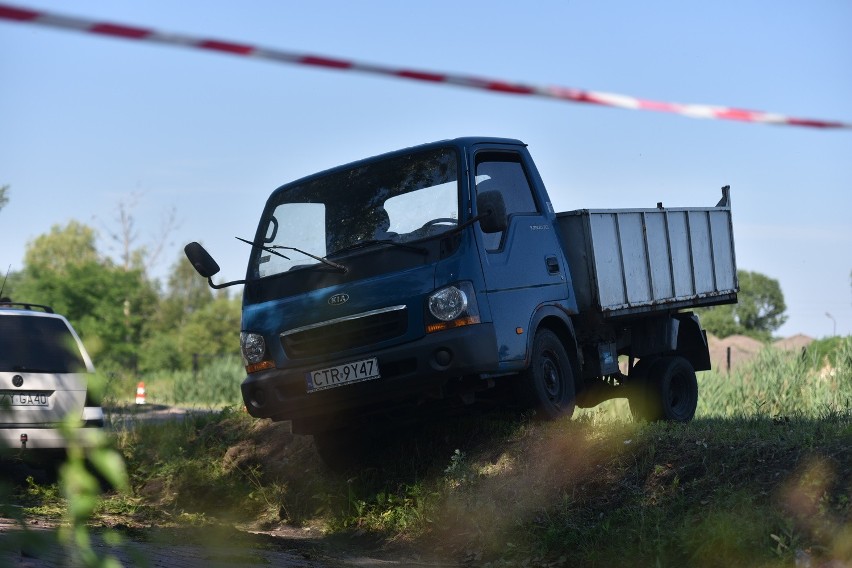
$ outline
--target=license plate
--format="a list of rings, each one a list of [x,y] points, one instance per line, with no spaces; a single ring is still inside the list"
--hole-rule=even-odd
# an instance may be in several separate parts
[[[8,392],[0,394],[0,408],[6,405],[13,407],[45,407],[49,406],[49,394],[42,392],[27,392],[23,391],[12,393]]]
[[[380,378],[379,368],[376,357],[323,369],[306,372],[306,386],[309,393],[363,381]]]

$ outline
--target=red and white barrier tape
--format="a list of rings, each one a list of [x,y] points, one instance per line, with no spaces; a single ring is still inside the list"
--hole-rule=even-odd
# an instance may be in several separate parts
[[[707,105],[674,103],[646,100],[624,95],[559,87],[545,87],[449,73],[393,68],[385,66],[267,48],[226,41],[193,37],[118,24],[97,21],[0,4],[0,20],[30,23],[121,38],[147,41],[294,64],[313,66],[346,71],[353,71],[435,83],[442,83],[500,93],[544,97],[567,101],[638,110],[648,110],[678,114],[694,118],[719,119],[747,122],[819,128],[852,129],[852,123],[798,118],[773,113]]]

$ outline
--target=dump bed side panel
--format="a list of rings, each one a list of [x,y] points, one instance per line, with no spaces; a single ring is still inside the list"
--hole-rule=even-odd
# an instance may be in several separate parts
[[[738,288],[730,207],[727,192],[723,191],[723,199],[718,206],[706,208],[674,208],[571,211],[557,214],[557,224],[564,243],[581,312],[589,310],[601,311],[605,316],[627,315],[657,310],[665,310],[734,302]]]

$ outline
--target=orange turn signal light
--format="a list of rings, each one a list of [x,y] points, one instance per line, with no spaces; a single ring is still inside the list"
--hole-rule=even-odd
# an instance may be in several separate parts
[[[269,360],[265,360],[257,363],[246,365],[245,368],[247,373],[252,373],[267,369],[273,368],[275,365],[273,361]]]
[[[449,321],[427,324],[426,329],[426,333],[431,333],[480,323],[480,318],[477,316],[468,316]]]

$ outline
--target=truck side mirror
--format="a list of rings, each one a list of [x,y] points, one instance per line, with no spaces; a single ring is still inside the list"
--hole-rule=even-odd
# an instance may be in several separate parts
[[[216,274],[220,271],[220,267],[204,247],[197,242],[191,242],[185,246],[184,251],[187,257],[195,269],[202,277],[209,278]]]
[[[498,233],[506,230],[508,223],[505,202],[501,193],[496,190],[489,190],[477,193],[477,207],[478,215],[482,216],[480,219],[480,227],[484,233]]]

